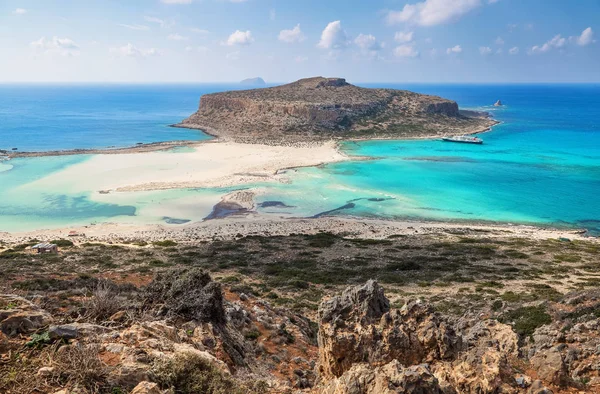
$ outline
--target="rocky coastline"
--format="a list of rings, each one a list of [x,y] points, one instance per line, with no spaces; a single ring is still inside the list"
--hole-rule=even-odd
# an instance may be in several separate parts
[[[317,77],[304,79],[285,85],[270,88],[207,94],[200,99],[199,111],[175,126],[203,130],[221,139],[245,143],[286,144],[307,141],[366,139],[396,139],[435,138],[450,134],[468,134],[486,131],[497,122],[485,114],[469,111],[460,111],[456,102],[438,97],[398,90],[361,88],[350,84],[341,78],[328,78]]]

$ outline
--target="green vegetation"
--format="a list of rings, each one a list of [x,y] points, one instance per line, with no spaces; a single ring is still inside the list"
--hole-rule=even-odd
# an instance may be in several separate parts
[[[177,246],[177,243],[175,241],[169,240],[165,240],[161,241],[156,241],[152,243],[154,246],[161,247],[172,247]]]
[[[531,306],[521,307],[508,312],[501,316],[500,321],[512,325],[516,333],[523,337],[531,336],[536,329],[541,326],[552,322],[552,318],[546,311],[545,306],[539,305],[541,306]]]
[[[58,239],[50,242],[50,243],[55,244],[60,248],[66,248],[74,246],[73,242],[69,240],[62,239]]]

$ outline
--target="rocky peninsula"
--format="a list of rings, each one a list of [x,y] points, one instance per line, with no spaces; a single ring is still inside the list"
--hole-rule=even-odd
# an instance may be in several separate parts
[[[342,78],[330,78],[317,77],[304,79],[288,84],[271,88],[224,92],[204,95],[200,101],[199,110],[176,127],[200,129],[223,140],[247,143],[288,143],[337,139],[365,139],[384,138],[397,139],[420,138],[432,138],[450,134],[465,134],[485,131],[496,123],[485,114],[471,111],[460,111],[457,103],[440,97],[425,95],[403,90],[362,88],[351,84]]]

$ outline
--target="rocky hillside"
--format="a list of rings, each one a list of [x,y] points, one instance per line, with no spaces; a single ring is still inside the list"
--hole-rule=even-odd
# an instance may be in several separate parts
[[[362,88],[347,83],[345,79],[317,77],[299,80],[293,83],[272,88],[225,92],[205,95],[201,98],[199,110],[177,126],[201,129],[222,139],[244,142],[256,142],[309,141],[334,138],[406,138],[427,137],[450,134],[479,132],[489,127],[495,123],[481,114],[471,113],[467,116],[459,110],[457,103],[443,98],[399,90]]]
[[[33,254],[26,244],[0,244],[0,389],[0,393],[105,394],[239,394],[243,393],[386,394],[399,393],[488,394],[599,393],[600,389],[600,270],[598,241],[586,240],[514,238],[503,233],[453,229],[450,233],[389,236],[385,239],[354,238],[326,233],[283,236],[216,236],[213,241],[179,243],[166,239],[149,243],[138,238],[107,244],[61,240],[59,255]]]
[[[347,288],[342,294],[323,301],[319,308],[316,327],[307,318],[246,294],[232,296],[202,270],[174,270],[158,277],[131,300],[137,301],[119,310],[113,301],[125,298],[126,289],[96,290],[86,305],[85,314],[68,323],[62,322],[37,304],[15,295],[0,295],[0,390],[11,393],[133,393],[137,394],[198,393],[251,393],[391,394],[428,393],[440,394],[475,393],[551,394],[555,392],[598,392],[598,328],[600,321],[594,313],[598,306],[598,291],[573,293],[554,306],[554,321],[535,330],[530,338],[519,337],[513,327],[481,315],[457,319],[437,313],[432,305],[416,300],[409,301],[399,309],[393,309],[381,286],[375,281]]]

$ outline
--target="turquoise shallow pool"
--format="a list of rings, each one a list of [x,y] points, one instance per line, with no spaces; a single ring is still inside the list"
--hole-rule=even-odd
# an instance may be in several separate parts
[[[329,214],[377,217],[476,220],[561,225],[585,227],[594,232],[600,231],[600,126],[600,86],[423,86],[414,90],[438,94],[456,99],[472,108],[491,111],[503,123],[490,132],[481,135],[485,142],[483,146],[433,141],[372,141],[343,144],[344,150],[352,155],[374,157],[373,161],[355,161],[299,170],[292,184],[274,188],[260,199],[264,201],[281,201],[296,208],[264,208],[269,211],[280,211],[307,216],[342,208]],[[506,107],[496,108],[483,104],[494,102],[499,97],[506,103]]]
[[[598,201],[600,188],[600,85],[522,85],[510,86],[452,85],[387,85],[456,99],[464,107],[488,110],[502,123],[491,132],[481,135],[485,142],[482,146],[447,143],[439,141],[374,141],[343,144],[342,148],[350,155],[373,157],[371,161],[354,161],[289,171],[291,183],[262,184],[258,202],[269,202],[258,211],[291,217],[327,214],[369,217],[491,221],[558,225],[584,227],[597,234],[600,230],[600,212]],[[50,187],[38,188],[35,181],[88,159],[88,155],[9,160],[0,163],[0,231],[13,231],[110,221],[130,223],[177,223],[202,219],[223,194],[232,189],[177,190],[136,193],[120,193],[103,196],[85,190],[75,193]],[[113,136],[95,140],[94,127],[88,135],[82,125],[88,146],[122,145],[123,141]],[[12,140],[7,139],[7,128],[0,128],[1,146],[14,143],[15,119],[9,119]],[[192,100],[189,89],[181,88],[180,97],[173,102]],[[507,105],[501,108],[489,107],[499,98]],[[194,95],[190,107],[195,107],[198,98]],[[31,137],[24,128],[22,140]],[[178,97],[176,87],[168,94]],[[128,97],[137,96],[126,89]],[[126,122],[117,127],[128,128]],[[144,130],[139,124],[135,130]]]

